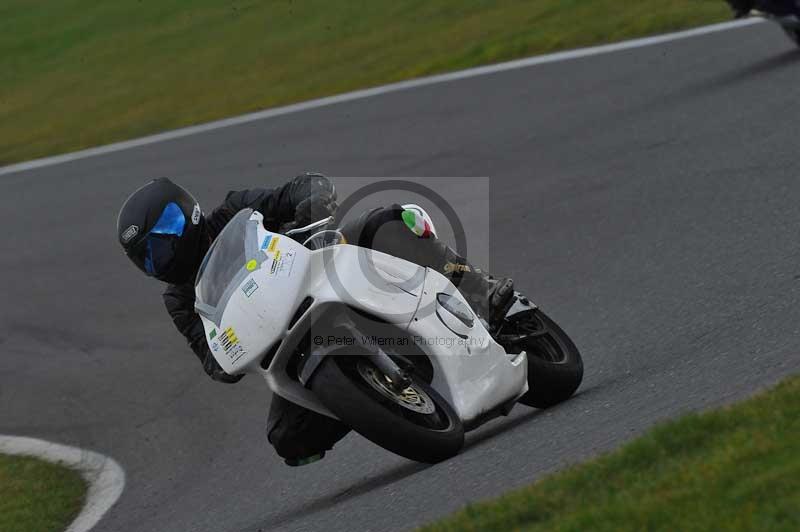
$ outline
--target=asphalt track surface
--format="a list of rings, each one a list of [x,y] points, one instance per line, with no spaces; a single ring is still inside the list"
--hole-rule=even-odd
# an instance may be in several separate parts
[[[402,530],[430,521],[465,505],[529,483],[549,472],[613,448],[663,419],[739,399],[800,370],[800,255],[800,167],[797,136],[800,54],[775,26],[763,24],[687,40],[430,86],[328,107],[2,177],[1,210],[0,431],[90,448],[115,458],[127,471],[125,494],[96,530],[112,531]],[[262,429],[270,395],[256,377],[231,387],[209,381],[166,317],[156,285],[134,272],[115,243],[115,215],[125,196],[147,178],[166,174],[194,190],[203,204],[210,207],[230,189],[273,183],[308,168],[336,175],[379,176],[492,176],[491,232],[492,270],[512,277],[574,337],[586,360],[585,382],[575,399],[545,412],[519,406],[511,415],[470,434],[462,455],[434,467],[411,463],[350,434],[324,461],[301,469],[286,468],[266,444]],[[450,200],[466,209],[484,204],[454,185]]]

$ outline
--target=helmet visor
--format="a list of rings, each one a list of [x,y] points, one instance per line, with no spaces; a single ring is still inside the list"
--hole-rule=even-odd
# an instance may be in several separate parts
[[[178,237],[155,234],[148,234],[146,241],[146,252],[144,260],[144,266],[145,272],[149,275],[157,277],[168,273],[176,255],[176,250],[178,241]]]
[[[166,205],[155,225],[148,233],[138,247],[137,253],[131,258],[149,275],[158,277],[168,273],[174,261],[179,239],[183,235],[186,223],[186,218],[179,206],[172,202]]]

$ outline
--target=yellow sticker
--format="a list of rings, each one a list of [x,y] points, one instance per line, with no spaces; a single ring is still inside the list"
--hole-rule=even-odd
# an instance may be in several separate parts
[[[268,248],[268,252],[272,252],[276,249],[279,238],[277,237],[273,237],[270,242]]]
[[[246,269],[249,271],[254,271],[257,267],[257,261],[254,259],[252,259],[246,263]]]
[[[237,344],[239,340],[234,331],[232,327],[228,327],[220,338],[220,342],[227,353],[231,348]]]

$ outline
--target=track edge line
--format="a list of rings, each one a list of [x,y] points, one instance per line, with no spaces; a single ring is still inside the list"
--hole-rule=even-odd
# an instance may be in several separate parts
[[[403,81],[268,109],[177,129],[133,139],[54,156],[50,156],[0,167],[0,176],[42,168],[171,140],[255,121],[400,91],[415,88],[551,63],[605,54],[671,42],[762,23],[762,18],[747,18],[669,33],[606,44],[540,55],[452,72]]]
[[[120,497],[125,485],[125,473],[121,466],[111,458],[96,452],[34,438],[0,434],[0,453],[22,456],[31,456],[55,463],[61,463],[79,471],[81,475],[89,484],[84,505],[81,511],[64,532],[87,532],[93,528]]]

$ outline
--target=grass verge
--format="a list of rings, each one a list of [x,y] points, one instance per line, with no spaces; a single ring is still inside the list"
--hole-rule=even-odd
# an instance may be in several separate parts
[[[472,505],[451,517],[421,529],[427,532],[442,531],[503,531],[514,530],[537,531],[710,531],[800,531],[800,380],[799,376],[785,381],[774,389],[737,405],[706,413],[691,415],[660,426],[616,452],[550,477],[524,489],[510,493],[494,501]]]
[[[113,2],[88,2],[84,0],[4,0],[0,5],[0,164],[84,148],[283,104],[394,81],[557,50],[641,36],[720,21],[730,17],[723,0],[665,0],[657,3],[638,0],[436,0],[372,0],[365,2],[318,0],[117,0]]]
[[[88,486],[78,472],[59,465],[29,457],[0,455],[0,530],[4,532],[56,532],[64,530],[77,515],[82,507],[86,491]]]

